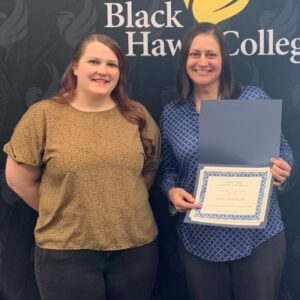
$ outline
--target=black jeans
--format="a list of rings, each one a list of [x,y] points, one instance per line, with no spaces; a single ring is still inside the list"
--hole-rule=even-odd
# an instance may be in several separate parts
[[[285,259],[286,248],[285,235],[284,230],[270,239],[264,242],[255,248],[249,256],[234,261],[224,262],[213,262],[204,260],[191,254],[185,250],[180,241],[179,245],[179,250],[182,261],[184,265],[188,290],[191,300],[277,300],[279,292],[280,281]]]
[[[35,253],[35,271],[40,294],[43,300],[112,300],[146,300],[150,299],[156,275],[158,259],[158,251],[157,242],[155,241],[140,247],[122,250],[114,251],[76,250],[56,250],[42,249],[36,246]]]

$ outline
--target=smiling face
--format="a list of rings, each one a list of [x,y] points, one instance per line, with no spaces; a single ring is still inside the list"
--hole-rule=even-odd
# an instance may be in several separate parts
[[[108,47],[102,43],[97,41],[92,41],[87,43],[79,60],[73,67],[74,74],[77,78],[76,93],[81,96],[88,97],[100,96],[102,98],[109,98],[117,84],[120,76],[119,63],[116,54]]]
[[[220,77],[222,69],[222,57],[220,48],[219,44],[212,34],[200,34],[195,36],[191,44],[188,55],[186,65],[186,70],[189,77],[193,83],[195,88],[211,88],[219,90],[220,81]]]

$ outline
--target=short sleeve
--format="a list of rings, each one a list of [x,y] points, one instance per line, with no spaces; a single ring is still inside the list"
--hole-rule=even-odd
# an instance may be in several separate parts
[[[135,105],[139,107],[144,113],[146,123],[145,126],[143,133],[145,137],[151,140],[152,144],[154,147],[154,154],[149,157],[148,156],[145,160],[143,171],[143,172],[152,171],[156,171],[158,168],[160,163],[161,149],[161,141],[160,132],[158,127],[155,121],[150,114],[146,108],[142,104],[135,101],[131,100]]]
[[[10,140],[7,144],[4,145],[4,152],[8,155],[15,161],[20,164],[22,164],[34,167],[40,167],[43,163],[42,161],[43,157],[45,141],[45,118],[43,110],[41,106],[38,102],[32,106],[27,110],[18,123],[14,130]]]
[[[293,168],[294,164],[294,157],[290,146],[287,141],[282,132],[281,131],[280,144],[280,152],[279,156],[283,159]],[[281,191],[284,191],[289,189],[291,184],[290,181],[290,176],[289,176],[283,185],[279,186],[277,189]]]
[[[156,171],[158,168],[160,163],[161,153],[161,139],[159,129],[156,123],[148,111],[144,108],[146,120],[146,125],[144,131],[145,137],[151,140],[154,147],[154,153],[150,158],[146,158],[145,164],[144,171],[152,171],[150,170]]]
[[[159,172],[159,178],[158,182],[161,187],[163,192],[167,195],[168,191],[172,188],[178,186],[178,167],[177,160],[174,154],[172,147],[169,142],[168,136],[169,134],[167,128],[171,128],[167,121],[168,121],[170,117],[173,113],[170,105],[166,105],[162,112],[159,123],[162,140],[162,161]]]

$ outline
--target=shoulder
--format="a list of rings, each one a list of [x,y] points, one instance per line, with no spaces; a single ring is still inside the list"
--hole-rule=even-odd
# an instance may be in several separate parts
[[[248,85],[246,86],[241,86],[241,93],[239,98],[243,100],[263,100],[270,99],[270,98],[265,91],[264,91],[260,88],[256,86],[252,86]]]
[[[147,123],[149,124],[149,123],[153,124],[153,122],[156,126],[156,124],[152,116],[145,106],[141,103],[137,101],[130,99],[129,98],[130,103],[134,106],[140,111],[141,111],[145,118]]]
[[[132,105],[137,108],[141,111],[145,113],[149,113],[145,106],[141,103],[135,100],[129,99],[129,101],[131,104]]]
[[[181,109],[179,108],[185,106],[185,102],[181,104],[177,102],[179,101],[173,100],[169,102],[165,105],[163,110],[167,110],[166,111],[170,110],[174,110]]]
[[[174,100],[167,103],[164,107],[161,113],[159,125],[162,127],[165,125],[169,126],[173,126],[175,124],[177,125],[182,123],[182,120],[189,122],[193,116],[194,108],[193,100],[189,99],[180,104],[177,100]]]
[[[185,112],[188,106],[188,105],[187,101],[183,103],[178,103],[178,101],[174,100],[169,102],[163,107],[163,109],[161,115],[161,117],[172,115],[175,115],[181,112]]]
[[[31,105],[21,118],[19,123],[25,124],[25,128],[27,126],[31,127],[32,125],[36,128],[44,128],[48,124],[57,122],[58,119],[61,118],[65,110],[61,108],[67,106],[64,104],[58,103],[51,99],[43,99]]]
[[[29,112],[32,114],[38,114],[52,112],[56,110],[61,109],[62,106],[65,106],[65,104],[62,104],[50,99],[43,99],[33,104],[28,108],[27,112]]]
[[[51,111],[50,107],[54,105],[51,100],[45,100],[41,100],[31,105],[27,110],[22,116],[18,122],[14,131],[16,136],[27,135],[30,133],[33,133],[41,137],[48,123],[49,117],[49,111]],[[54,119],[56,118],[51,118]]]
[[[148,119],[149,117],[152,118],[149,112],[145,106],[141,103],[137,101],[130,99],[129,100],[129,101],[131,104],[132,105],[135,107],[144,114],[144,116]]]

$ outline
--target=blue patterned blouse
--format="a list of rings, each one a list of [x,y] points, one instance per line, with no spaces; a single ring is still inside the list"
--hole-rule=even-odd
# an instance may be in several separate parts
[[[173,187],[181,187],[192,194],[194,189],[198,163],[198,135],[199,113],[195,110],[193,100],[189,99],[184,103],[180,105],[174,102],[168,103],[163,110],[160,123],[162,137],[163,159],[160,171],[160,184],[165,194]],[[232,228],[183,223],[183,214],[180,215],[177,231],[187,251],[206,260],[220,262],[236,260],[250,255],[251,251],[261,243],[269,239],[284,229],[277,197],[277,192],[273,189],[266,229]],[[244,86],[240,96],[240,100],[265,99],[269,99],[268,95],[263,91],[257,87],[249,86]],[[293,164],[293,155],[291,149],[283,135],[281,135],[280,148],[280,156],[291,165]]]

